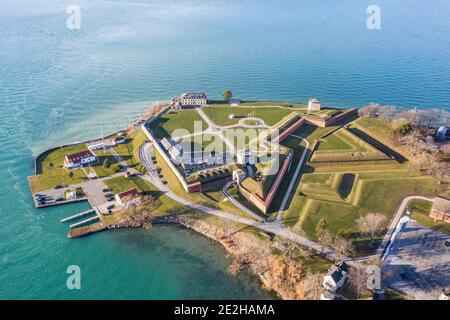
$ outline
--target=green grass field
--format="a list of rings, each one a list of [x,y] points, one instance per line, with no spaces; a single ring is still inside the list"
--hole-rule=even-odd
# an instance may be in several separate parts
[[[66,155],[82,151],[87,150],[86,144],[79,144],[77,145],[55,149],[45,154],[38,160],[41,163],[42,173],[34,176],[30,177],[30,184],[33,192],[41,191],[52,188],[58,184],[63,184],[67,185],[79,183],[87,180],[85,172],[81,169],[72,169],[70,170],[63,168],[63,162]],[[138,153],[139,146],[147,139],[144,131],[138,130],[133,132],[126,137],[126,143],[114,147],[114,149],[125,161],[131,167],[133,167],[142,172],[144,170],[142,166],[139,162]],[[93,152],[98,156],[99,161],[90,166],[98,177],[107,177],[114,174],[119,164],[109,151],[101,149]],[[108,159],[110,166],[105,168],[103,165],[106,159]],[[68,174],[69,170],[74,174],[71,179]],[[85,167],[87,173],[90,167]]]
[[[196,110],[192,109],[185,110],[177,111],[172,111],[165,114],[152,123],[151,128],[157,138],[169,137],[173,134],[176,129],[183,129],[181,133],[185,134],[189,134],[194,133],[195,128],[201,131],[207,129],[207,125],[199,115]]]
[[[203,110],[206,114],[216,125],[221,126],[228,126],[237,124],[241,118],[252,116],[262,119],[269,126],[275,125],[279,121],[285,117],[293,112],[293,110],[274,107],[274,108],[241,107],[220,106],[208,106],[203,108]],[[229,119],[229,114],[234,114],[238,117],[234,119]]]
[[[112,193],[116,194],[134,188],[138,189],[138,192],[144,195],[151,196],[154,200],[155,209],[154,212],[160,216],[174,214],[184,212],[185,208],[181,205],[166,196],[155,187],[151,184],[139,177],[134,177],[126,178],[122,176],[114,178],[107,180],[105,180],[105,184],[112,190]]]
[[[63,184],[68,185],[83,182],[86,178],[84,172],[78,169],[66,170],[63,166],[64,159],[67,154],[71,154],[82,151],[87,150],[87,146],[83,144],[76,145],[55,149],[45,154],[38,160],[41,163],[42,173],[34,176],[30,177],[30,185],[33,192],[37,192],[52,188],[58,184]],[[73,177],[71,179],[68,174],[69,170],[73,173]]]

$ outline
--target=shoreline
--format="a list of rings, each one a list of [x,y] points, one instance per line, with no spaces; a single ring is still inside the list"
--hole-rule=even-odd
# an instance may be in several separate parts
[[[309,291],[309,289],[304,281],[307,274],[301,263],[293,259],[288,258],[281,254],[274,253],[272,246],[265,242],[269,239],[262,239],[253,233],[233,224],[222,227],[206,220],[204,214],[199,213],[192,216],[184,214],[173,216],[165,216],[152,218],[150,224],[178,225],[188,230],[194,231],[197,235],[205,237],[210,240],[213,244],[220,244],[228,256],[232,257],[232,262],[229,267],[228,272],[231,277],[242,271],[247,272],[258,280],[261,288],[276,296],[276,298],[284,300],[309,300],[318,298],[314,293]],[[110,225],[94,232],[124,229],[144,228],[146,223],[136,224],[121,223],[123,224]],[[322,278],[323,273],[317,273],[316,276]]]

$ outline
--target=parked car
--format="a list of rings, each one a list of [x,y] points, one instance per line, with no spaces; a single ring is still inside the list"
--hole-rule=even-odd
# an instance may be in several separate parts
[[[107,197],[113,197],[115,196],[111,193],[109,193],[105,195],[105,197],[109,198]]]
[[[64,187],[60,185],[56,185],[55,184],[54,189],[60,189]]]
[[[448,240],[446,241],[444,242],[446,243],[444,243],[446,247],[449,247],[450,245],[450,241]]]
[[[111,205],[110,205],[106,208],[109,210],[115,207],[115,205],[113,204]]]
[[[57,198],[56,201],[59,202],[64,201],[64,198],[60,197],[61,198]]]
[[[108,192],[112,190],[109,188],[105,188],[101,191],[106,192]]]

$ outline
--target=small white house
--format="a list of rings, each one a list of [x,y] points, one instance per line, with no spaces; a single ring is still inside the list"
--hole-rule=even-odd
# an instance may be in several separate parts
[[[229,117],[229,119],[235,119],[236,117],[236,115],[234,114],[230,114]]]
[[[309,112],[314,111],[320,111],[321,109],[321,105],[319,100],[315,98],[311,98],[309,101],[308,106],[308,110]]]
[[[77,194],[76,189],[72,188],[73,189],[69,189],[65,190],[64,195],[66,200],[73,200],[77,198]]]
[[[240,105],[241,101],[239,99],[233,98],[231,99],[229,99],[228,102],[232,107],[236,107]]]
[[[236,169],[238,170],[234,170],[232,176],[234,181],[239,184],[244,178],[245,180],[246,174],[242,169]]]
[[[75,168],[98,161],[98,157],[90,150],[87,150],[80,152],[66,156],[64,160],[64,166],[67,168]]]
[[[122,136],[117,136],[113,138],[112,139],[112,144],[115,145],[124,144],[126,141],[124,137]]]
[[[99,143],[97,144],[96,144],[88,146],[88,149],[91,150],[97,150],[105,148],[105,147],[104,143]]]
[[[115,195],[115,198],[118,204],[123,207],[128,207],[130,206],[139,204],[141,199],[140,195],[136,189],[137,188],[134,188],[129,190],[119,193]]]
[[[345,262],[341,262],[332,266],[324,277],[323,281],[323,285],[324,289],[332,293],[335,293],[338,289],[342,287],[347,279],[348,275],[348,268]]]

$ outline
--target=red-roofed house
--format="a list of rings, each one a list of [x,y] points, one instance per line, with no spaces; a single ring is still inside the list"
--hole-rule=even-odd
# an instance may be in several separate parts
[[[68,155],[67,154],[64,160],[64,166],[67,168],[76,168],[86,164],[88,164],[93,162],[97,162],[98,160],[97,156],[90,150],[86,150],[74,154]]]
[[[115,197],[117,203],[123,207],[128,207],[132,205],[136,205],[140,203],[141,198],[140,195],[136,189],[137,188],[135,188],[116,194]]]

